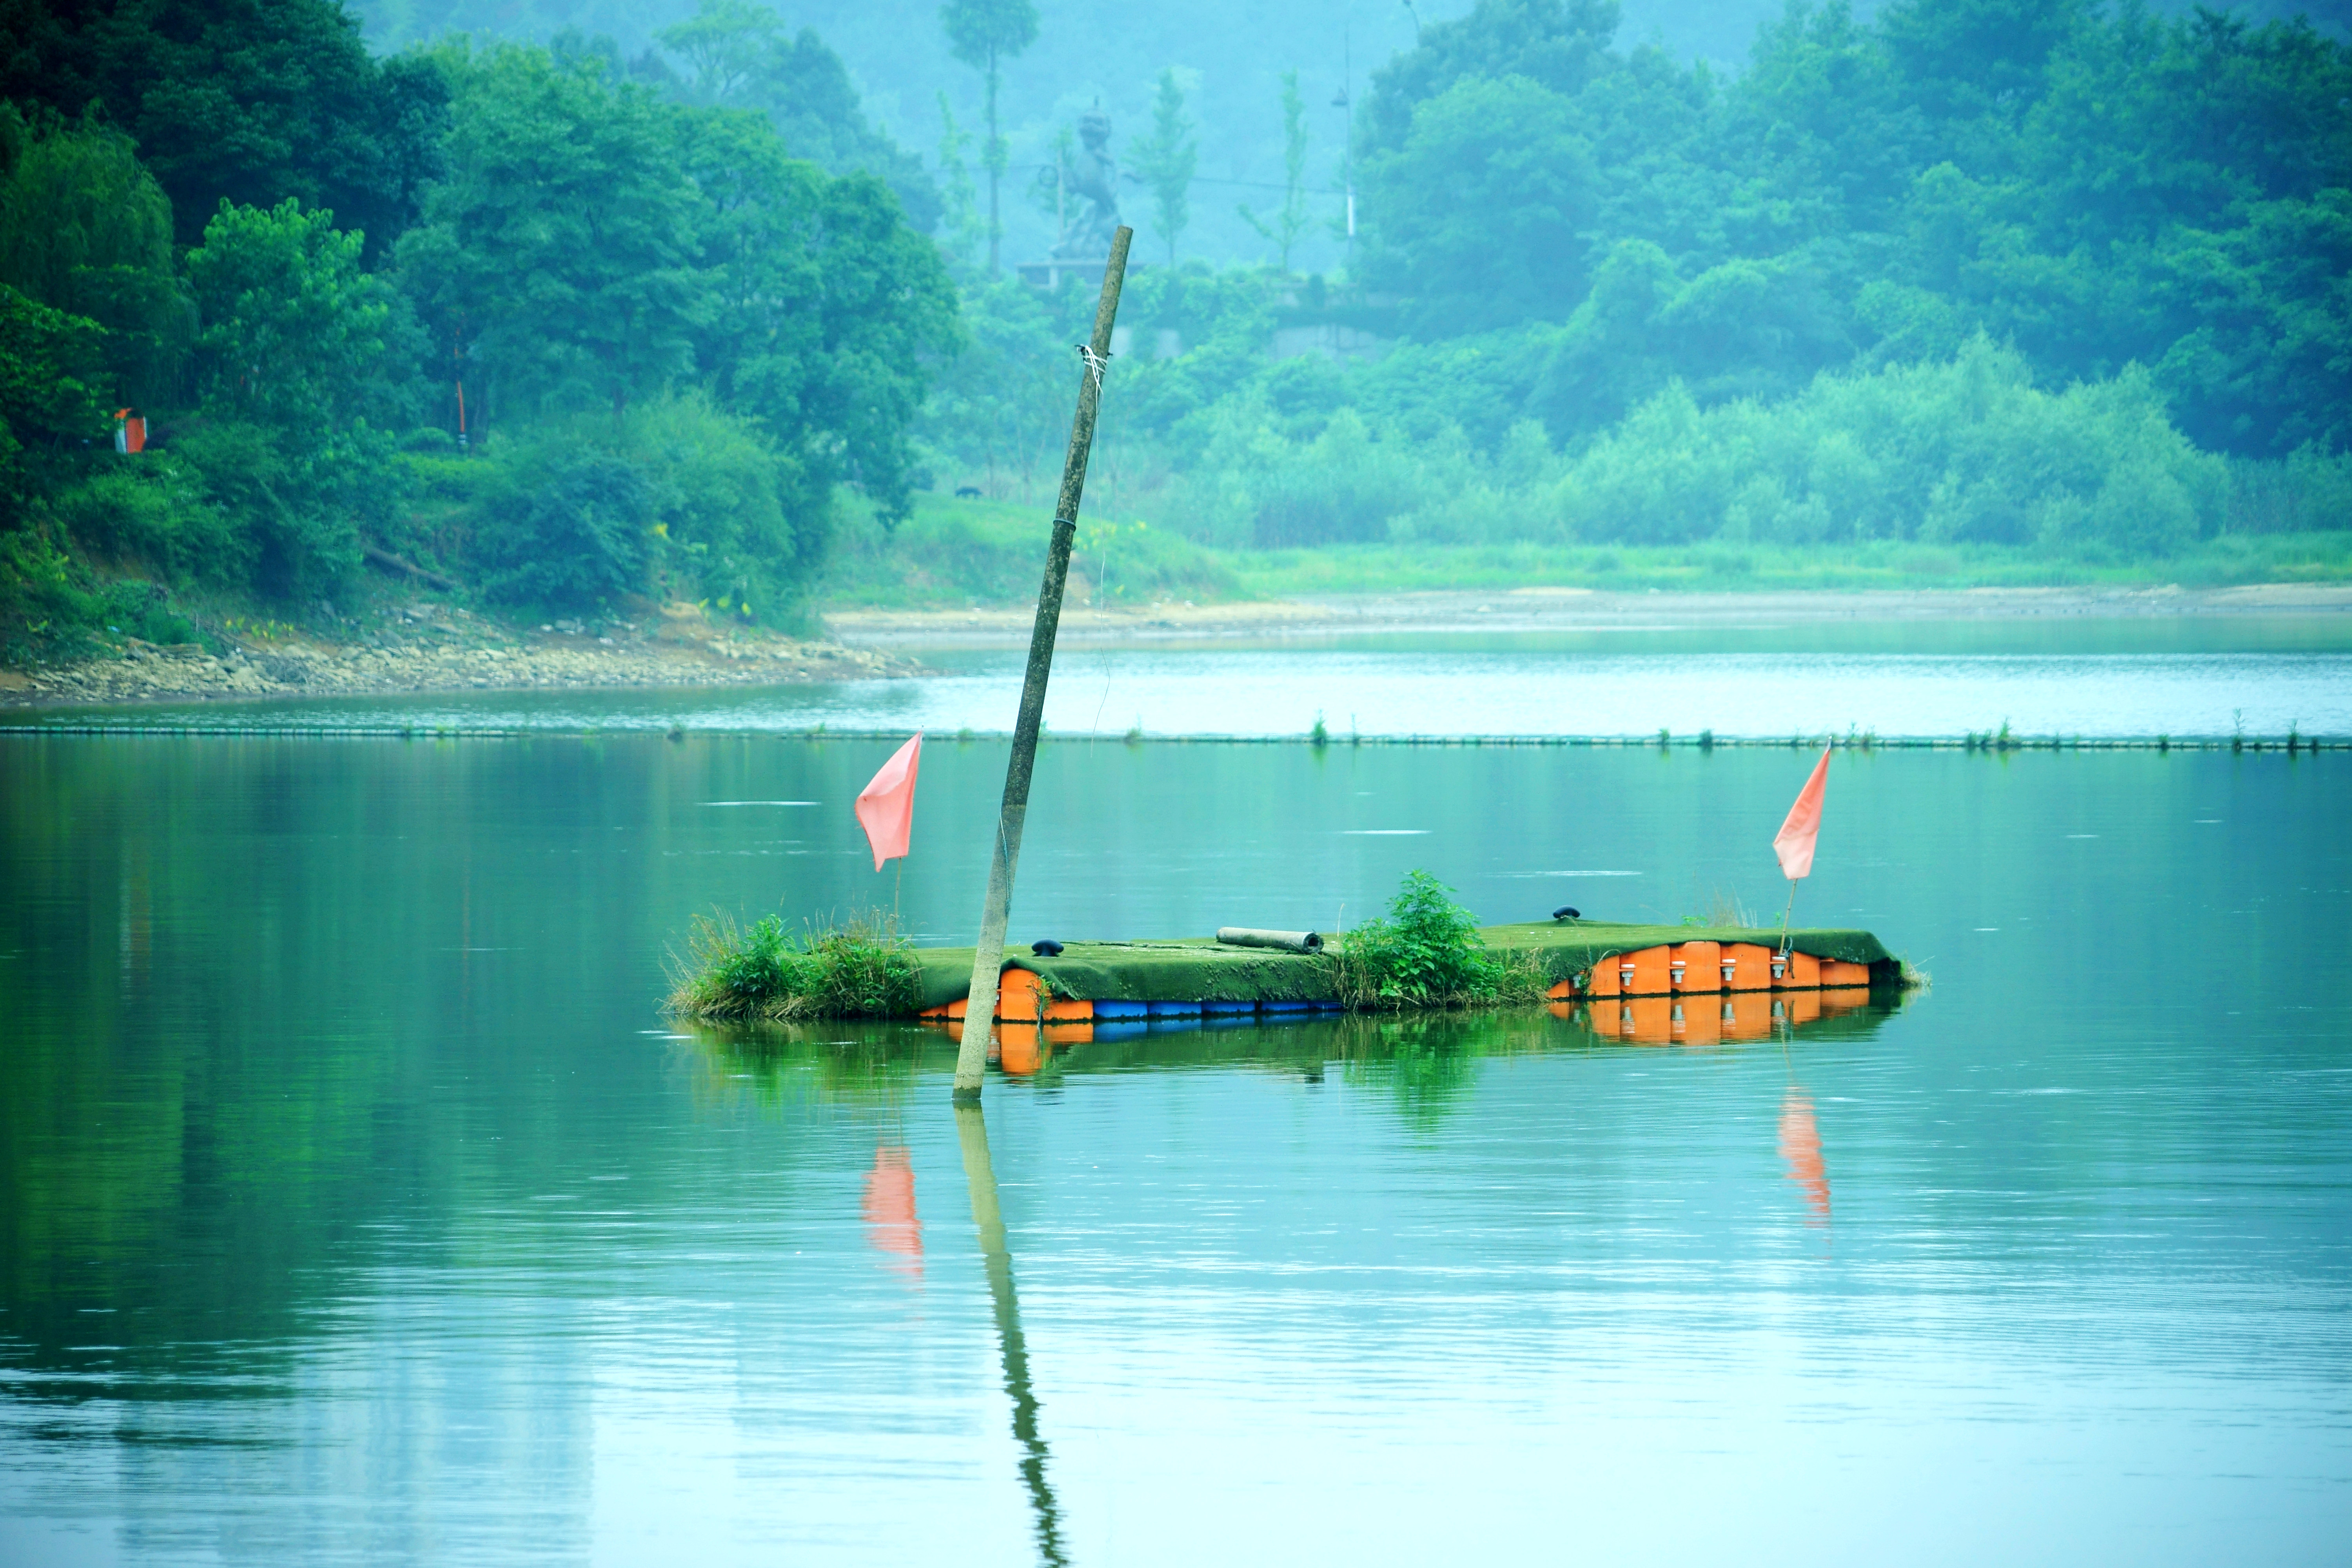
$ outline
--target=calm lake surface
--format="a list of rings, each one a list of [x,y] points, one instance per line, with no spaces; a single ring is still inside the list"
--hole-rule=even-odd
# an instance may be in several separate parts
[[[1193,645],[1063,646],[1045,709],[1048,729],[1066,735],[1301,735],[1321,716],[1332,732],[1369,735],[1696,735],[1780,737],[1865,731],[1883,736],[1954,737],[2011,725],[2018,734],[2110,737],[2267,735],[2352,736],[2352,614],[1833,624],[1777,627],[1338,636]],[[923,679],[718,690],[493,692],[40,711],[30,721],[60,725],[283,723],[358,727],[719,729],[1004,732],[1017,706],[1024,651],[907,648],[934,673]]]
[[[1935,976],[1932,991],[1763,1039],[1697,1047],[1622,1044],[1547,1014],[1172,1033],[1057,1050],[1034,1076],[991,1075],[982,1121],[950,1111],[947,1043],[912,1026],[730,1032],[665,1025],[663,955],[696,912],[898,908],[924,942],[969,939],[1005,753],[998,743],[929,743],[905,880],[872,870],[849,808],[887,743],[610,734],[598,739],[0,738],[0,1563],[2341,1563],[2352,1523],[2352,758],[2213,753],[1839,754],[1801,921],[1866,925]],[[1721,895],[1774,920],[1783,893],[1767,843],[1812,758],[1790,752],[1242,748],[1060,742],[1042,754],[1013,934],[1123,937],[1358,920],[1422,865],[1490,921],[1549,911],[1675,920]]]

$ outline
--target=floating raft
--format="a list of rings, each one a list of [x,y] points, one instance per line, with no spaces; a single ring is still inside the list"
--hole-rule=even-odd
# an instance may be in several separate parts
[[[1898,983],[1901,966],[1871,932],[1856,930],[1792,930],[1785,960],[1778,952],[1778,932],[1759,942],[1757,930],[1623,924],[1584,921],[1494,926],[1479,932],[1491,952],[1531,954],[1549,981],[1554,1005],[1599,1001],[1659,1001],[1672,1008],[1677,997],[1861,991]],[[1302,1014],[1339,1009],[1337,963],[1329,953],[1296,953],[1203,940],[1069,942],[1056,957],[1009,952],[1002,976],[996,1017],[1014,1023],[1066,1025],[1197,1016]],[[966,1015],[972,949],[919,949],[921,1016],[955,1022]]]

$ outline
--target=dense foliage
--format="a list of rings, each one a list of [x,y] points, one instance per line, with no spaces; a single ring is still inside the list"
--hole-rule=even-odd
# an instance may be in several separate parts
[[[271,603],[330,619],[367,559],[457,579],[490,601],[551,610],[681,596],[751,619],[796,620],[822,566],[841,486],[854,486],[886,523],[905,515],[919,476],[908,438],[933,365],[957,341],[956,303],[941,261],[869,163],[890,168],[820,42],[782,37],[767,12],[719,4],[705,27],[675,30],[678,66],[592,47],[450,46],[375,62],[331,0],[267,0],[197,18],[168,3],[100,11],[30,5],[1,16],[16,101],[0,107],[0,476],[9,497],[0,563],[0,637],[18,658],[96,622],[105,576]],[[846,174],[794,156],[777,127],[846,108],[824,150]],[[144,416],[148,450],[117,455],[115,409]]]
[[[1285,265],[1217,269],[1184,257],[1209,90],[1182,67],[1161,67],[1152,124],[1121,132],[1155,261],[1131,273],[1088,500],[1101,521],[1232,549],[1487,547],[1504,549],[1952,547],[2078,567],[2170,560],[2249,534],[2344,528],[2352,476],[2352,51],[2305,25],[2069,0],[1898,0],[1862,21],[1845,5],[1790,5],[1735,73],[1619,44],[1611,0],[1481,0],[1381,66],[1354,111],[1361,225],[1349,273],[1296,277],[1286,259],[1309,242],[1311,131],[1297,72],[1269,77],[1267,136],[1279,130],[1282,205],[1245,216]],[[936,512],[914,535],[937,559],[894,563],[895,529],[927,487],[1034,505],[1053,486],[1093,295],[1075,279],[1050,292],[987,266],[994,186],[1011,171],[995,98],[1043,24],[1025,0],[951,5],[922,46],[977,68],[992,106],[979,142],[948,119],[932,173],[873,127],[833,51],[753,0],[698,0],[628,46],[566,30],[536,44],[456,37],[371,58],[337,0],[11,1],[0,16],[0,635],[12,659],[160,613],[212,597],[331,621],[374,570],[425,578],[520,612],[687,599],[744,619],[798,620],[832,570],[886,594],[997,597],[1020,543]],[[1133,586],[1176,595],[1234,580],[1196,553],[1139,564]],[[145,416],[147,451],[116,454],[117,412]]]

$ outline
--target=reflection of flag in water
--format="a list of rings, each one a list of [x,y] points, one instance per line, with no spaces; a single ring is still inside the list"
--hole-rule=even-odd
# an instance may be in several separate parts
[[[913,1176],[908,1151],[903,1147],[877,1144],[874,1166],[866,1174],[862,1209],[871,1243],[884,1251],[900,1256],[908,1261],[896,1267],[919,1278],[922,1254],[921,1229],[916,1207]]]
[[[1818,1127],[1811,1102],[1793,1086],[1788,1092],[1780,1121],[1779,1151],[1787,1166],[1789,1178],[1801,1187],[1817,1217],[1812,1223],[1827,1223],[1831,1215],[1831,1196]]]

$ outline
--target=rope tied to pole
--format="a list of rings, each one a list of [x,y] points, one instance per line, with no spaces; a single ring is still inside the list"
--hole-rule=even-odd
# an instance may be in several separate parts
[[[1104,374],[1108,367],[1108,354],[1097,354],[1091,344],[1080,343],[1074,346],[1084,361],[1097,394],[1102,390]]]

